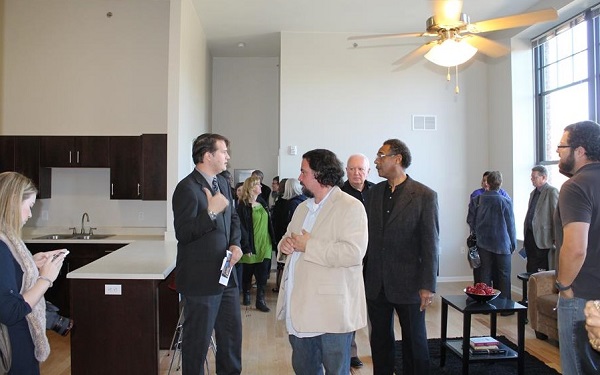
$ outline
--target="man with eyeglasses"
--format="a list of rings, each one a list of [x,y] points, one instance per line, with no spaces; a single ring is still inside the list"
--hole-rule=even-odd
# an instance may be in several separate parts
[[[342,187],[341,190],[359,200],[364,204],[365,196],[366,192],[375,184],[366,180],[366,179],[370,171],[370,165],[369,160],[364,154],[354,154],[349,157],[347,162],[346,169],[347,180]],[[363,363],[358,356],[358,351],[354,333],[351,345],[351,352],[350,365],[354,368],[361,368]]]
[[[559,257],[555,287],[559,290],[558,313],[558,324],[562,373],[568,374],[596,373],[600,363],[592,363],[593,359],[583,354],[590,351],[585,325],[584,308],[587,300],[600,300],[600,219],[598,215],[600,211],[600,125],[591,121],[583,121],[569,125],[565,129],[557,150],[559,157],[559,169],[561,173],[570,177],[561,187],[558,204],[554,217],[556,245]],[[585,368],[586,364],[596,368]]]
[[[530,194],[528,209],[524,223],[524,247],[526,252],[527,260],[526,269],[528,273],[533,273],[550,269],[550,254],[553,258],[554,252],[550,250],[554,248],[554,233],[553,218],[559,195],[558,189],[548,184],[548,171],[543,165],[537,165],[531,169],[531,182],[535,189]]]
[[[439,212],[436,192],[411,178],[405,173],[411,162],[411,153],[405,143],[397,139],[388,139],[379,150],[375,162],[379,176],[387,179],[370,189],[365,202],[368,217],[369,241],[364,263],[365,270],[364,274],[368,313],[372,328],[370,341],[375,375],[390,375],[394,373],[395,353],[395,342],[393,322],[394,310],[398,316],[402,331],[403,357],[403,374],[428,374],[430,365],[425,319],[425,311],[431,305],[436,289],[439,247]]]

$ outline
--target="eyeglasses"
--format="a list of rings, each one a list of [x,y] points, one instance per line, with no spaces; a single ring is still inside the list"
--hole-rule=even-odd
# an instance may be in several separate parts
[[[557,149],[566,148],[572,148],[572,146],[568,145],[557,145]]]
[[[376,159],[378,159],[386,157],[396,156],[399,154],[389,154],[380,153],[376,154]]]

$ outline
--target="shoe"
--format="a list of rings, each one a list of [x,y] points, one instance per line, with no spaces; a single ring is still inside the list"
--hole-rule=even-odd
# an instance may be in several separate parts
[[[251,304],[250,292],[244,292],[243,295],[243,305],[247,306]]]
[[[363,362],[357,357],[351,357],[350,362],[350,364],[352,368],[359,368],[363,367]]]
[[[507,312],[501,312],[500,315],[503,316],[511,316],[515,314],[515,312],[514,311],[511,311]]]
[[[266,304],[264,300],[264,299],[260,300],[257,300],[256,303],[256,309],[262,312],[266,312],[265,313],[270,311],[269,307]]]
[[[255,305],[257,310],[261,311],[262,312],[269,312],[270,310],[268,306],[266,304],[264,297],[265,297],[265,293],[264,286],[259,286],[257,290],[257,294],[256,303]]]

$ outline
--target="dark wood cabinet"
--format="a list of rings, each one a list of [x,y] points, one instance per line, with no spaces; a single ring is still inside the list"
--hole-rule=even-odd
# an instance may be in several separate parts
[[[69,280],[65,277],[69,272],[86,265],[126,245],[125,243],[121,244],[111,244],[67,243],[30,243],[26,244],[32,254],[63,248],[68,249],[70,252],[65,259],[59,275],[55,281],[53,287],[46,292],[45,298],[60,309],[60,315],[67,316],[71,316],[70,299],[70,287]]]
[[[0,136],[0,172],[9,171],[13,171],[18,172],[30,178],[34,183],[38,189],[38,199],[51,198],[51,169],[40,167],[40,137],[36,136]]]
[[[32,179],[39,190],[38,198],[51,198],[51,168],[110,168],[110,199],[153,200],[167,200],[167,134],[144,134],[140,136],[0,136],[0,171],[17,171]]]
[[[159,349],[169,349],[170,343],[178,318],[179,294],[167,287],[173,276],[172,272],[166,280],[146,279],[70,279],[72,288],[73,316],[75,327],[71,333],[71,374],[76,375],[133,374],[158,375],[160,366],[159,359]],[[123,292],[119,295],[107,295],[104,288],[108,284],[120,284]]]
[[[141,136],[142,142],[142,200],[167,200],[167,134],[144,134]]]
[[[141,199],[141,144],[139,136],[114,136],[110,138],[110,199]]]
[[[108,155],[109,149],[109,136],[43,136],[41,139],[41,166],[46,167],[80,167],[105,168],[109,167],[109,159]]]
[[[145,134],[141,136],[118,136],[110,137],[110,167],[111,199],[166,200],[166,170],[167,134]]]

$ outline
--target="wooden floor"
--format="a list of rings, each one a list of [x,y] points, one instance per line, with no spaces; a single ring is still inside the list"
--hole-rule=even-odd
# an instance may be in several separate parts
[[[291,351],[285,328],[281,323],[275,321],[274,312],[277,295],[271,291],[272,284],[268,286],[267,303],[271,308],[271,313],[263,313],[252,307],[242,306],[243,338],[243,373],[251,375],[282,374],[293,374],[290,361]],[[48,360],[42,364],[42,375],[70,375],[70,346],[69,337],[62,337],[52,332],[48,332],[52,352]],[[462,290],[468,283],[454,283],[440,283],[432,307],[428,309],[426,317],[429,338],[440,338],[441,295],[462,294]],[[558,348],[550,343],[536,339],[533,331],[529,325],[526,325],[526,350],[533,355],[560,372]],[[364,367],[351,372],[357,375],[372,374],[372,364],[367,329],[365,328],[356,333],[359,356],[364,363]],[[513,342],[517,342],[516,315],[508,317],[498,317],[498,334],[506,336]],[[462,315],[450,307],[448,321],[448,337],[459,337],[462,333]],[[489,316],[474,315],[472,325],[472,335],[489,335]],[[160,375],[167,374],[171,358],[166,351],[161,351]],[[210,373],[214,375],[214,361],[209,361]],[[399,327],[396,318],[396,338],[400,339]],[[520,296],[515,293],[512,298],[519,300]],[[181,371],[172,371],[172,374],[181,374]],[[130,357],[123,360],[135,360]],[[274,282],[271,276],[270,283]],[[255,302],[253,293],[252,302]]]

